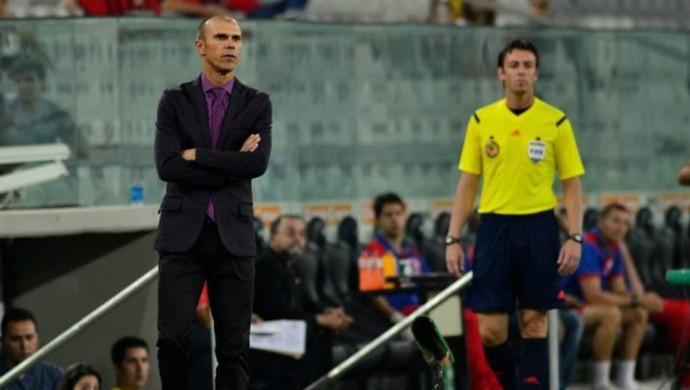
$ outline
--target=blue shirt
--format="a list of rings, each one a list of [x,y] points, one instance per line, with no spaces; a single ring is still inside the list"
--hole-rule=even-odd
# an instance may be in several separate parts
[[[57,387],[63,372],[62,368],[54,364],[41,362],[35,365],[26,373],[22,379],[16,379],[5,387],[4,390],[57,390]],[[0,362],[0,377],[10,371],[6,366],[4,362]]]
[[[423,256],[411,245],[407,241],[403,241],[402,246],[402,251],[398,252],[381,234],[377,233],[374,241],[369,244],[366,250],[375,255],[381,256],[385,253],[388,252],[394,255],[396,259],[399,271],[408,276],[419,275],[430,272],[428,264]],[[416,309],[419,305],[419,298],[418,294],[412,293],[400,293],[385,296],[391,306],[407,315]]]
[[[611,280],[615,278],[624,276],[624,268],[620,250],[618,244],[606,245],[601,238],[601,232],[596,228],[586,233],[583,242],[582,253],[579,266],[575,273],[566,277],[564,283],[564,291],[579,298],[584,301],[585,298],[579,282],[581,279],[590,278],[598,278],[601,282],[601,289],[605,291],[610,291]]]

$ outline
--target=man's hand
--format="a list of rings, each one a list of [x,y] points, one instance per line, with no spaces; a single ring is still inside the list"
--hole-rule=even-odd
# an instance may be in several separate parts
[[[251,134],[245,141],[242,146],[240,150],[240,152],[254,152],[258,147],[260,143],[261,139],[260,135],[258,134]]]
[[[244,142],[239,152],[254,152],[258,147],[262,138],[257,134],[251,134]],[[195,161],[196,157],[196,148],[192,148],[184,150],[180,153],[182,158],[187,161]]]
[[[576,309],[581,308],[585,305],[584,304],[581,300],[574,296],[570,294],[566,294],[565,297],[565,306],[568,308],[574,308]]]
[[[446,265],[448,272],[457,277],[460,277],[464,271],[465,259],[464,250],[459,243],[456,243],[446,246]]]
[[[263,322],[263,320],[258,314],[252,313],[251,318],[251,323],[253,324],[257,324]]]
[[[640,306],[646,309],[650,312],[654,313],[655,312],[660,312],[663,310],[664,302],[662,298],[657,294],[653,292],[647,292],[640,297]]]
[[[582,248],[582,244],[576,242],[572,240],[567,240],[563,245],[561,249],[557,263],[558,265],[558,271],[560,275],[573,274],[577,269],[579,265],[581,254]]]
[[[192,149],[183,150],[181,153],[182,158],[187,161],[195,161],[196,157],[196,148],[192,148]]]
[[[316,318],[318,325],[325,328],[330,330],[335,333],[339,333],[350,325],[353,321],[352,317],[347,316],[341,308],[328,308],[322,313],[316,316]]]

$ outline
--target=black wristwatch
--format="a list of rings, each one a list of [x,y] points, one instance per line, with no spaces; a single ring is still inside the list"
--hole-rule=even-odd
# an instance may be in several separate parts
[[[578,233],[572,233],[574,234],[570,234],[567,238],[568,240],[572,240],[577,243],[580,244],[584,243],[583,242],[583,238],[582,234]]]
[[[630,306],[633,308],[635,308],[639,306],[639,297],[635,294],[634,293],[631,297],[631,301]]]
[[[452,244],[460,243],[460,238],[459,238],[449,235],[445,237],[445,246],[454,245]]]

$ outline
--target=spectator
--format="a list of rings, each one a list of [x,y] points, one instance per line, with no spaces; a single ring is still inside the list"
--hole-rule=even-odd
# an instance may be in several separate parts
[[[253,18],[265,19],[267,18],[280,17],[286,19],[293,19],[299,16],[306,6],[308,0],[256,0],[256,8],[247,14],[248,17]],[[232,9],[236,8],[233,5],[234,0],[228,0],[228,8]],[[244,0],[239,2],[244,3]]]
[[[82,144],[76,144],[75,127],[69,114],[56,104],[42,97],[45,88],[46,70],[42,63],[32,59],[22,59],[16,62],[10,75],[17,86],[17,97],[7,105],[6,120],[13,130],[0,133],[0,145],[24,145],[54,143],[60,141],[66,144],[75,152],[81,153]]]
[[[83,15],[83,11],[76,0],[25,0],[21,1],[10,1],[9,6],[11,14],[15,17],[58,17],[79,16]]]
[[[626,208],[619,204],[612,204],[607,206],[600,212],[597,227],[585,235],[581,262],[575,274],[566,279],[565,290],[584,302],[582,312],[586,328],[594,328],[593,352],[595,363],[595,373],[593,388],[598,389],[610,387],[609,379],[610,367],[616,336],[622,325],[623,331],[621,342],[621,361],[615,385],[622,389],[633,389],[637,387],[634,381],[635,363],[648,319],[649,313],[659,313],[663,308],[664,304],[660,297],[654,293],[631,291],[627,288],[625,281],[625,271],[620,244],[625,236],[629,222],[629,216]]]
[[[129,14],[152,15],[160,15],[161,11],[161,5],[159,0],[78,0],[79,4],[87,15],[94,16],[117,16]]]
[[[65,161],[70,175],[49,182],[28,187],[21,192],[21,206],[27,207],[63,206],[75,204],[78,200],[78,192],[76,174],[76,165],[77,157],[84,157],[86,153],[86,144],[78,135],[76,127],[70,115],[56,104],[42,96],[45,89],[46,69],[42,63],[34,59],[22,58],[14,64],[11,74],[13,79],[17,86],[17,97],[8,103],[5,113],[4,125],[0,130],[0,146],[46,144],[60,142],[68,146],[71,151],[70,159]]]
[[[75,363],[67,368],[63,375],[57,390],[100,390],[102,382],[100,374],[92,367],[84,363]]]
[[[682,185],[690,185],[690,160],[688,160],[680,169],[678,172],[677,177],[678,183]]]
[[[2,334],[0,338],[2,349],[0,364],[0,376],[4,375],[36,352],[39,345],[39,336],[37,330],[37,322],[33,314],[27,310],[19,308],[15,308],[7,311],[3,317],[1,327]],[[37,390],[52,390],[56,389],[63,372],[62,368],[51,363],[39,362],[4,388],[6,390],[22,390],[26,389]]]
[[[150,366],[149,357],[149,349],[147,343],[140,338],[128,336],[120,339],[113,344],[111,351],[111,359],[116,379],[116,385],[114,390],[140,390],[144,388],[148,380]]]
[[[458,23],[461,24],[465,24],[473,26],[491,26],[495,25],[496,17],[496,12],[494,2],[493,0],[489,0],[484,3],[491,3],[491,5],[476,5],[468,3],[464,4],[463,3],[462,12],[464,23]]]
[[[551,0],[530,0],[530,5],[531,15],[534,19],[542,21],[548,21],[550,17],[551,4],[552,4]]]
[[[267,352],[252,350],[250,356],[251,380],[253,385],[263,385],[266,390],[281,390],[302,389],[330,366],[331,336],[344,330],[352,323],[352,319],[340,307],[310,307],[307,302],[301,276],[294,264],[303,257],[306,244],[305,231],[305,223],[300,216],[286,215],[278,218],[271,225],[268,249],[256,262],[254,312],[265,320],[292,319],[305,320],[307,327],[306,354],[299,359]]]
[[[180,15],[199,17],[209,17],[217,15],[229,14],[228,10],[223,5],[222,0],[162,0],[161,7],[163,13],[175,15]]]
[[[9,8],[8,4],[8,0],[0,0],[0,18],[9,18],[10,16]]]
[[[406,206],[401,198],[396,193],[385,193],[376,197],[374,201],[375,225],[375,239],[368,244],[363,253],[362,257],[373,257],[383,259],[385,269],[386,257],[392,256],[394,260],[394,272],[400,276],[414,276],[429,272],[429,267],[426,261],[419,251],[410,244],[404,237],[404,231],[406,216]],[[394,323],[401,321],[405,316],[416,310],[420,302],[419,296],[414,293],[400,293],[373,297],[372,302],[377,311]]]

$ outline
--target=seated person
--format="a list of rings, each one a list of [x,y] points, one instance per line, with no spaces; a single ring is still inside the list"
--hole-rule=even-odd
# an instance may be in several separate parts
[[[57,388],[57,390],[100,390],[102,385],[102,380],[100,374],[90,365],[83,363],[76,363],[69,366],[65,371]]]
[[[148,380],[150,365],[148,344],[144,340],[137,337],[127,336],[121,338],[114,343],[111,349],[111,359],[116,380],[116,385],[113,390],[140,390],[144,388]]]
[[[631,292],[626,285],[624,277],[625,272],[619,244],[625,236],[629,222],[629,214],[623,205],[612,204],[607,206],[600,212],[596,228],[585,234],[580,265],[575,273],[567,277],[564,283],[565,291],[582,301],[582,313],[586,328],[594,333],[592,352],[595,362],[593,389],[604,389],[610,387],[609,379],[611,360],[617,335],[622,329],[621,350],[621,362],[617,373],[616,386],[622,389],[633,389],[637,387],[634,381],[635,363],[648,319],[649,314],[661,311],[663,303],[656,294]]]
[[[251,385],[263,385],[266,390],[281,390],[302,389],[330,368],[331,336],[344,330],[352,323],[352,318],[347,315],[341,307],[306,307],[303,298],[302,279],[295,265],[303,255],[306,244],[304,220],[300,216],[286,215],[278,218],[271,224],[268,248],[256,261],[254,313],[264,320],[293,319],[303,320],[307,323],[306,354],[299,359],[274,353],[252,350],[250,354]]]
[[[46,68],[41,62],[31,59],[19,59],[13,67],[11,75],[16,85],[17,97],[8,103],[0,125],[0,146],[25,146],[29,145],[63,143],[70,149],[70,158],[64,161],[70,175],[42,183],[29,186],[21,191],[21,206],[26,207],[64,206],[75,204],[78,200],[78,185],[76,177],[77,163],[78,159],[86,157],[86,142],[82,140],[69,113],[58,105],[43,96],[46,85]],[[38,166],[44,163],[29,163],[21,165],[21,169]]]
[[[7,311],[2,318],[0,341],[2,346],[0,358],[0,376],[4,375],[38,351],[39,339],[37,329],[37,322],[33,314],[25,309],[14,308]],[[64,370],[56,365],[44,362],[39,362],[22,375],[3,388],[7,390],[36,389],[56,389]]]
[[[407,242],[404,237],[404,231],[406,216],[406,206],[401,198],[395,193],[385,193],[376,197],[374,201],[375,225],[375,239],[369,243],[363,252],[363,257],[373,257],[382,259],[386,256],[393,256],[395,260],[395,273],[401,276],[414,276],[429,272],[429,267],[426,261],[419,251]],[[382,296],[376,296],[372,298],[372,303],[376,310],[392,322],[397,323],[420,306],[420,296],[415,293],[399,293]]]
[[[661,311],[654,312],[650,313],[649,322],[666,330],[666,333],[671,347],[676,356],[675,369],[682,379],[681,387],[684,389],[690,388],[690,367],[682,367],[683,361],[688,351],[688,344],[690,341],[690,304],[687,300],[660,298],[663,303],[663,307]],[[632,292],[640,296],[647,294],[659,296],[655,291],[647,291],[652,286],[645,286],[642,282],[635,264],[636,264],[625,241],[619,241],[620,249],[625,269],[625,273],[627,284]]]

